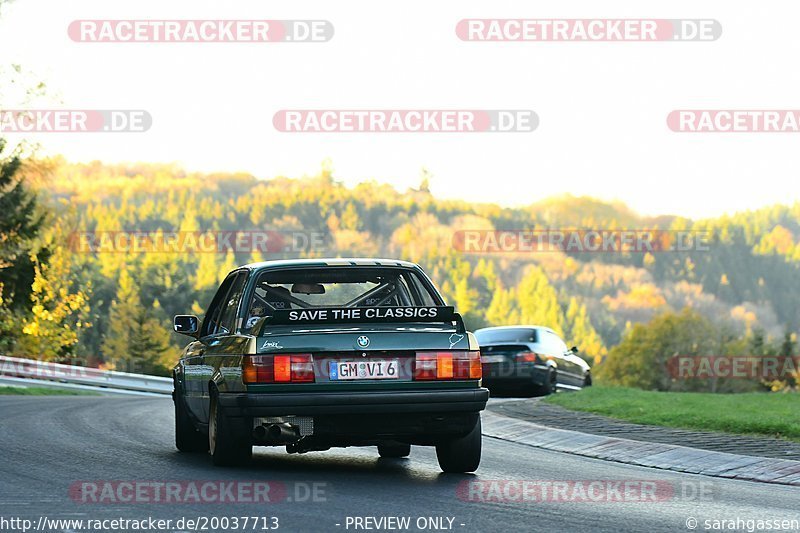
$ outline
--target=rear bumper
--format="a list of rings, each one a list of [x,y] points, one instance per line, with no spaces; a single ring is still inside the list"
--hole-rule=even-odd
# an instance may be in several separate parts
[[[451,390],[342,392],[290,393],[219,393],[218,400],[227,417],[250,417],[292,415],[314,416],[320,415],[377,414],[421,414],[476,413],[484,409],[489,397],[489,391],[485,388]]]
[[[483,384],[487,386],[505,384],[511,385],[534,384],[541,385],[546,381],[549,369],[546,365],[535,364],[531,363],[517,363],[505,364],[502,363],[498,364],[482,364],[483,376]]]

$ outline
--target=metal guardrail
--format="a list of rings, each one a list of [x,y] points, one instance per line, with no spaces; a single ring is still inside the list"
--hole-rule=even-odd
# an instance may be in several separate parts
[[[76,384],[108,389],[117,389],[162,394],[171,394],[173,387],[173,382],[171,378],[138,374],[48,362],[14,357],[0,356],[0,376],[22,378],[53,382]]]

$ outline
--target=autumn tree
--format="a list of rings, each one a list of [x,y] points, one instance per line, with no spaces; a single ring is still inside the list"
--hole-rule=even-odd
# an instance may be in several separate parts
[[[125,268],[120,274],[116,296],[111,304],[109,315],[109,324],[101,348],[102,354],[108,366],[119,370],[139,373],[168,375],[168,369],[165,360],[176,352],[170,346],[169,332],[163,323],[155,315],[160,305],[152,309],[148,309],[142,305],[139,287]]]
[[[501,325],[510,325],[519,323],[519,312],[513,304],[513,290],[499,287],[495,291],[485,315],[489,324],[494,326]]]
[[[787,329],[784,333],[783,337],[778,347],[777,354],[781,359],[780,367],[782,371],[786,371],[786,375],[782,375],[767,384],[771,390],[791,390],[796,389],[800,380],[800,368],[797,347],[797,335]]]
[[[757,381],[748,382],[723,378],[723,383],[718,378],[700,379],[691,373],[681,374],[678,358],[686,358],[690,361],[700,361],[695,357],[714,357],[722,355],[741,355],[742,345],[724,327],[716,325],[695,311],[687,308],[678,313],[668,312],[657,315],[648,323],[635,324],[620,344],[613,347],[604,362],[598,366],[595,374],[600,380],[610,384],[653,390],[685,390],[730,391],[757,388]]]
[[[220,266],[218,260],[218,254],[211,252],[197,253],[196,268],[193,285],[195,290],[199,290],[208,289],[217,285],[219,281],[220,271]]]
[[[231,271],[235,269],[238,265],[234,252],[232,250],[228,250],[226,254],[225,258],[219,268],[217,277],[215,285],[224,279]]]
[[[53,361],[69,361],[77,355],[76,346],[81,330],[90,326],[87,318],[90,310],[89,301],[92,289],[91,283],[79,284],[78,278],[72,268],[70,255],[66,248],[63,235],[59,231],[61,225],[57,225],[53,231],[56,241],[61,240],[60,244],[53,247],[53,252],[46,264],[34,259],[34,279],[32,283],[30,297],[31,311],[23,326],[15,351],[19,355]]]
[[[603,343],[602,339],[593,326],[589,318],[586,306],[574,296],[570,298],[565,315],[565,339],[568,345],[576,345],[579,349],[579,355],[592,364],[600,363],[607,353],[607,350]]]
[[[538,325],[552,328],[558,335],[563,336],[564,317],[554,288],[549,282],[543,270],[535,264],[529,267],[515,290],[515,305],[518,311],[519,323],[527,325]]]
[[[438,198],[421,188],[402,191],[371,180],[350,188],[335,179],[329,167],[312,177],[261,179],[236,174],[187,172],[173,165],[139,164],[68,163],[58,158],[46,187],[38,189],[40,203],[74,205],[78,231],[112,232],[121,230],[177,232],[248,230],[254,228],[331,232],[322,255],[355,255],[395,257],[419,262],[445,295],[464,315],[469,327],[533,322],[555,328],[586,355],[602,356],[602,347],[621,342],[629,322],[632,328],[665,310],[690,307],[711,320],[745,322],[738,333],[739,337],[763,327],[765,351],[778,353],[775,337],[785,323],[792,332],[800,331],[800,244],[800,204],[772,207],[698,222],[670,217],[641,217],[624,206],[585,198],[542,199],[528,206],[510,207]],[[221,277],[240,263],[287,256],[282,254],[208,253],[139,254],[123,253],[84,254],[72,260],[71,280],[92,281],[91,320],[96,326],[78,336],[79,352],[100,353],[122,269],[138,283],[141,306],[164,322],[170,314],[204,311]],[[467,229],[574,227],[638,228],[655,226],[664,229],[711,234],[709,249],[682,253],[545,255],[469,253],[457,248],[456,231]],[[2,292],[4,315],[0,312],[0,330],[25,324],[9,312],[9,287]],[[150,307],[157,297],[165,309],[163,318]],[[26,295],[21,312],[27,312],[32,304]],[[186,339],[171,335],[175,347]],[[25,182],[32,191],[36,182]]]
[[[150,310],[141,307],[130,322],[130,345],[128,355],[130,360],[135,366],[138,373],[169,376],[171,367],[177,361],[180,351],[170,344],[169,330],[163,320],[159,320],[159,315],[161,315],[159,303],[157,299]]]
[[[28,190],[21,176],[22,160],[17,152],[8,157],[0,158],[0,232],[0,295],[6,308],[16,312],[29,307],[29,297],[35,274],[35,263],[37,259],[33,255],[38,252],[38,261],[45,261],[47,257],[46,249],[36,250],[36,239],[43,227],[44,217],[35,194]],[[0,156],[6,147],[6,141],[0,138]]]

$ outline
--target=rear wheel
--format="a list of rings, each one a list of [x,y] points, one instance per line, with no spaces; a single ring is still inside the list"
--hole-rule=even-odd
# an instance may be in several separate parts
[[[548,382],[546,393],[547,395],[556,393],[557,389],[558,376],[556,370],[550,369],[548,376]]]
[[[236,435],[232,430],[230,420],[224,415],[224,411],[219,404],[216,394],[212,394],[210,404],[208,445],[213,464],[219,466],[233,466],[247,463],[252,458],[252,444],[247,436]]]
[[[475,427],[466,436],[459,438],[442,442],[436,445],[436,452],[439,465],[444,472],[451,473],[459,473],[474,472],[480,464],[482,443],[481,428],[481,422],[479,417]]]
[[[539,396],[546,396],[555,393],[557,388],[557,373],[555,369],[551,368],[548,370],[543,384],[536,387]]]
[[[183,397],[177,390],[173,393],[175,416],[175,438],[176,448],[182,452],[200,452],[207,451],[209,446],[209,439],[205,434],[197,430],[190,417]]]
[[[390,444],[378,444],[378,452],[381,458],[399,458],[406,457],[410,454],[411,448],[410,444],[394,443]]]

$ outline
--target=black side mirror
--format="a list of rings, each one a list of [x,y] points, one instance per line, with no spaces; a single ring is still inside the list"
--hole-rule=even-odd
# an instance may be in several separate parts
[[[195,337],[197,336],[199,329],[199,320],[197,316],[191,315],[175,315],[173,321],[173,328],[175,332]]]
[[[573,354],[577,355],[579,352],[578,348],[575,346],[573,346],[570,350]]]

